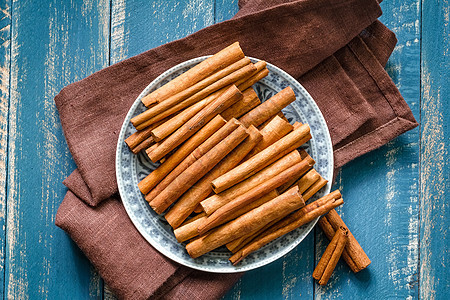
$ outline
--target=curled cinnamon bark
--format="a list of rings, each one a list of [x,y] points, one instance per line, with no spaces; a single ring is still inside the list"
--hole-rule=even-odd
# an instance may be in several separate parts
[[[293,130],[293,126],[283,119],[277,115],[264,127],[260,131],[263,137],[261,142],[247,155],[246,159],[247,159],[253,156],[274,143],[280,139]]]
[[[195,237],[199,235],[198,231],[198,227],[206,220],[207,215],[204,212],[200,214],[202,216],[195,219],[196,223],[193,225],[187,222],[184,223],[179,227],[174,230],[175,237],[177,238],[178,242],[183,242],[187,240]],[[230,221],[244,214],[279,196],[279,193],[273,190],[262,197],[254,201],[248,205],[242,208],[236,212],[225,219],[223,223]]]
[[[303,195],[304,195],[305,191],[308,189],[316,182],[321,178],[320,174],[314,169],[312,169],[307,173],[295,183],[299,188],[300,193]]]
[[[294,188],[290,190],[270,201],[227,223],[221,226],[204,236],[201,236],[188,244],[187,243],[186,249],[191,257],[196,258],[241,236],[250,230],[256,230],[282,215],[286,215],[302,206],[304,202],[301,196],[298,194],[297,189]]]
[[[301,161],[302,159],[298,151],[294,150],[249,178],[227,190],[219,194],[215,194],[204,200],[200,203],[204,211],[209,215],[219,208],[238,196],[246,192],[260,184]]]
[[[212,193],[212,190],[210,182],[226,172],[236,166],[255,145],[261,141],[262,137],[258,130],[251,125],[248,129],[249,136],[237,147],[231,152],[218,164],[181,197],[170,210],[166,213],[165,217],[168,222],[173,228],[177,228],[192,212],[202,200]],[[201,210],[203,210],[200,205]]]
[[[132,124],[138,129],[144,126],[148,125],[148,123],[157,121],[169,114],[175,113],[180,110],[190,106],[196,103],[211,94],[223,88],[232,84],[238,80],[250,76],[256,69],[253,64],[248,64],[228,75],[209,85],[207,85],[201,90],[187,98],[177,98],[177,95],[171,97],[131,119]]]
[[[261,102],[253,88],[249,88],[244,91],[243,92],[243,98],[239,101],[231,106],[220,114],[224,117],[227,121],[228,120],[232,118],[239,118],[250,110],[259,105]]]
[[[220,128],[226,124],[226,121],[219,115],[215,117],[194,135],[181,146],[175,153],[169,156],[167,160],[163,163],[156,169],[143,179],[138,185],[140,191],[144,194],[146,194],[152,189],[168,174],[186,157],[196,148],[202,143],[206,140],[212,135]]]
[[[207,218],[205,222],[198,227],[199,234],[203,234],[215,227],[221,224],[231,215],[232,215],[241,208],[247,205],[256,199],[257,199],[280,186],[299,174],[303,174],[313,166],[314,160],[309,157],[309,159],[304,159],[299,163],[280,173],[245,193],[221,207],[209,216]],[[298,187],[296,187],[297,191]]]
[[[268,75],[269,71],[266,67],[266,62],[264,61],[260,61],[254,64],[255,68],[256,66],[256,70],[254,73],[251,77],[239,80],[236,82],[236,86],[242,91],[245,90]]]
[[[150,202],[150,206],[159,214],[163,212],[174,202],[197,181],[209,171],[241,142],[248,136],[246,129],[241,125],[223,140],[202,156],[184,171]]]
[[[266,101],[249,112],[239,119],[245,126],[253,125],[258,126],[267,120],[274,116],[284,108],[296,99],[294,91],[290,87],[286,87],[286,88],[276,94]]]
[[[324,179],[324,178],[320,176],[320,178],[315,182],[304,192],[302,194],[306,202],[308,200],[323,187],[327,184],[328,181]]]
[[[348,231],[348,242],[342,255],[344,259],[353,272],[358,272],[366,268],[371,262],[367,255],[362,248],[356,239],[350,231]],[[332,239],[336,231],[340,227],[347,227],[335,210],[331,210],[329,213],[321,218],[318,223],[324,232],[328,239]]]
[[[259,249],[268,243],[281,236],[296,229],[344,203],[338,190],[323,197],[316,201],[309,204],[297,211],[278,222],[259,235],[248,244],[234,254],[229,260],[235,265],[251,253]]]
[[[347,228],[341,226],[336,232],[333,238],[323,254],[320,260],[313,273],[313,278],[320,281],[319,282],[320,285],[326,285],[331,276],[344,249],[348,242],[348,232]]]
[[[242,98],[242,93],[233,85],[216,99],[199,112],[171,135],[164,140],[160,146],[151,152],[150,158],[154,163],[169,153],[173,149],[178,146],[200,129],[215,116]]]
[[[232,119],[223,126],[213,134],[205,141],[195,149],[181,162],[155,187],[144,197],[149,202],[151,201],[159,194],[173,181],[184,171],[202,156],[209,151],[220,142],[224,139],[240,125],[240,122],[235,119]]]
[[[152,104],[161,102],[170,96],[184,90],[208,76],[245,57],[245,56],[237,41],[192,68],[158,89],[146,96],[142,100],[143,104],[147,107]]]
[[[218,178],[212,181],[212,186],[215,193],[219,193],[242,181],[256,173],[263,168],[286,154],[299,147],[311,138],[309,125],[304,124],[265,149],[241,164]]]

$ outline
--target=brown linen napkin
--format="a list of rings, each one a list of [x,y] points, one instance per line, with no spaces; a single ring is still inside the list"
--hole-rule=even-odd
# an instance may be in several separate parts
[[[198,56],[213,53],[236,40],[240,41],[245,53],[268,61],[284,69],[300,81],[312,95],[323,112],[333,139],[337,167],[364,153],[383,145],[388,140],[417,125],[409,109],[383,68],[396,42],[395,36],[376,19],[380,13],[377,1],[320,1],[304,0],[270,7],[252,6],[261,1],[249,0],[244,7],[246,12],[240,12],[235,19],[211,26],[188,37],[151,50],[101,71],[64,89],[55,99],[67,141],[78,167],[64,182],[70,189],[58,211],[56,223],[70,235],[98,270],[105,281],[121,298],[139,299],[164,297],[168,299],[196,298],[207,299],[220,297],[238,279],[239,275],[212,275],[182,267],[159,254],[139,234],[129,219],[117,197],[112,197],[117,191],[114,169],[114,156],[118,132],[124,117],[135,98],[147,84],[163,71],[184,60]],[[209,40],[216,40],[213,46],[207,44]]]

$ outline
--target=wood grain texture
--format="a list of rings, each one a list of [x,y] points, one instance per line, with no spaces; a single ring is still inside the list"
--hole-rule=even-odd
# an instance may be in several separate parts
[[[109,32],[109,2],[33,1],[17,0],[12,4],[11,55],[11,89],[8,134],[9,138],[7,192],[7,218],[6,231],[7,239],[5,265],[5,297],[20,299],[63,299],[69,297],[76,299],[98,298],[101,294],[100,278],[77,247],[63,231],[54,225],[55,213],[67,190],[61,182],[75,167],[66,145],[53,99],[62,87],[85,77],[107,65]]]
[[[393,297],[413,299],[418,297],[419,207],[419,129],[414,129],[375,151],[353,161],[343,168],[338,177],[336,185],[342,192],[345,203],[338,211],[373,263],[366,269],[354,275],[341,260],[327,285],[323,287],[316,284],[315,298],[320,299],[384,299]],[[389,28],[395,32],[398,42],[386,68],[389,74],[411,108],[415,117],[419,120],[420,78],[420,5],[419,1],[394,1],[382,1],[383,16],[379,19]],[[321,232],[317,239],[316,263],[328,244]]]
[[[6,203],[7,193],[6,189],[7,167],[7,152],[8,130],[9,101],[10,59],[10,40],[11,18],[10,1],[0,1],[0,229],[0,284],[4,287],[4,269],[5,255],[4,251],[5,247],[5,229]],[[2,288],[0,292],[0,296],[3,300],[4,294],[4,289]]]
[[[450,162],[449,158],[450,140],[450,90],[449,86],[450,70],[450,59],[449,55],[450,39],[450,28],[449,24],[450,10],[448,1],[422,1],[422,51],[421,55],[422,67],[421,81],[422,87],[421,120],[421,174],[420,249],[420,299],[450,299],[450,273],[448,269],[450,265],[450,194]]]

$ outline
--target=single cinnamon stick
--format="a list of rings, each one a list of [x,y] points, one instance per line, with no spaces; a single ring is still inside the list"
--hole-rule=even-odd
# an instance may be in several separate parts
[[[251,253],[259,249],[268,243],[281,236],[296,229],[335,208],[344,203],[343,202],[342,198],[335,199],[341,196],[339,191],[334,192],[329,194],[316,201],[309,204],[273,225],[254,239],[248,244],[234,254],[229,260],[235,265]]]
[[[183,98],[179,99],[175,97],[171,97],[131,119],[132,124],[138,129],[142,126],[143,123],[148,124],[147,121],[150,120],[157,121],[170,113],[175,113],[182,109],[190,106],[205,98],[212,93],[235,82],[240,79],[247,77],[256,70],[253,64],[249,64],[241,68],[215,82],[212,84],[205,86],[204,88],[193,95],[185,99]]]
[[[183,242],[187,240],[195,237],[199,235],[198,228],[206,219],[207,216],[205,212],[201,213],[201,217],[195,220],[196,221],[195,226],[191,225],[189,226],[185,226],[188,222],[183,223],[182,225],[174,230],[175,236],[179,242]],[[231,215],[226,219],[225,219],[223,223],[230,221],[246,213],[279,196],[279,193],[273,190],[262,197],[254,201],[248,205],[242,208],[235,213]]]
[[[203,200],[211,194],[212,190],[210,182],[234,167],[242,160],[242,158],[263,138],[259,132],[255,127],[252,126],[248,128],[249,136],[238,146],[231,152],[207,174],[203,177],[189,190],[184,194],[166,214],[165,217],[168,222],[173,228],[177,228],[192,212],[199,204]],[[200,205],[201,211],[203,211],[202,207]]]
[[[255,70],[249,77],[238,80],[235,84],[239,88],[240,85],[247,81],[254,76],[265,69],[266,69],[267,65],[268,64],[264,61],[259,61],[254,64],[255,68]],[[246,89],[252,85],[253,83],[252,84],[245,88]]]
[[[332,240],[326,249],[321,258],[313,273],[313,278],[320,281],[319,282],[320,285],[326,285],[331,276],[344,249],[348,242],[348,230],[344,227],[340,227],[336,232]]]
[[[140,190],[143,194],[146,194],[153,188],[168,174],[186,157],[197,147],[212,135],[220,128],[226,124],[226,122],[219,114],[209,122],[200,130],[182,145],[174,154],[170,155],[164,163],[163,163],[140,182],[139,182],[138,186]]]
[[[141,151],[150,147],[155,143],[153,139],[154,138],[150,136],[135,147],[130,150],[135,154],[137,154]]]
[[[256,71],[249,78],[241,79],[236,82],[236,86],[242,91],[245,90],[268,75],[269,71],[266,67],[266,62],[264,61],[260,61],[254,64],[255,68],[256,66]]]
[[[266,101],[249,112],[239,119],[245,126],[253,125],[258,126],[275,115],[292,102],[296,99],[295,94],[291,87],[287,87],[276,94]]]
[[[249,232],[245,235],[228,243],[225,245],[228,250],[234,254],[235,253],[241,249],[255,238],[282,219],[283,218],[279,218],[274,220],[263,227],[257,231],[253,232]]]
[[[349,240],[342,255],[344,259],[351,269],[355,273],[360,271],[366,268],[371,262],[371,261],[351,232],[349,230],[348,235]],[[324,232],[327,238],[331,240],[334,235],[336,231],[340,226],[348,228],[335,210],[331,210],[329,213],[321,218],[318,223]]]
[[[229,135],[240,125],[240,122],[235,119],[232,119],[219,129],[205,141],[195,149],[181,162],[155,187],[144,197],[149,202],[151,201],[158,195],[173,181],[183,172],[196,161]]]
[[[204,211],[209,215],[219,208],[235,198],[276,175],[301,161],[301,156],[297,150],[293,150],[293,151],[273,163],[249,178],[227,190],[219,194],[215,194],[204,200],[200,203]]]
[[[280,139],[293,130],[293,126],[279,116],[275,116],[262,130],[261,128],[261,133],[263,137],[262,141],[247,155],[246,159],[251,157],[260,152]]]
[[[226,119],[227,120],[228,120],[232,118],[239,118],[250,110],[259,105],[261,102],[253,88],[249,88],[244,91],[243,92],[243,97],[241,100],[234,104],[220,114]]]
[[[170,119],[158,126],[154,128],[150,131],[152,136],[154,140],[158,142],[165,138],[171,134],[180,127],[201,110],[214,100],[214,98],[208,98],[208,97],[204,99],[187,108],[180,113],[176,116]]]
[[[198,227],[199,234],[203,234],[223,223],[229,216],[233,214],[241,208],[271,191],[277,188],[288,181],[290,178],[299,174],[303,174],[313,166],[314,162],[315,161],[311,158],[303,160],[299,163],[280,173],[245,193],[216,210],[215,212],[208,216],[205,222]],[[298,187],[296,187],[297,191]]]
[[[148,107],[150,105],[154,103],[159,103],[170,96],[188,88],[189,87],[217,71],[245,57],[245,56],[237,41],[231,45],[225,48],[192,68],[158,89],[146,96],[142,100],[143,104]]]
[[[154,162],[156,162],[167,154],[173,149],[182,143],[196,132],[214,117],[233,104],[242,98],[242,93],[234,86],[230,86],[225,92],[199,112],[171,135],[164,140],[162,144],[151,153],[150,159]]]
[[[296,181],[299,180],[300,177],[306,173],[307,172],[300,174],[295,175],[297,176],[292,176],[286,183],[277,188],[278,192],[283,192],[290,188],[292,186],[294,186]],[[307,152],[303,149],[302,148],[299,152],[303,160],[306,158],[311,159],[312,159]]]
[[[202,212],[201,212],[189,219],[184,222],[183,222],[182,226],[183,226],[197,220],[206,216],[206,213]]]
[[[134,152],[133,149],[137,147],[142,143],[147,140],[151,137],[151,131],[158,126],[174,116],[175,115],[172,115],[164,119],[141,130],[139,130],[134,133],[128,137],[125,141],[129,147],[133,152],[134,153],[138,153],[139,151]],[[141,148],[146,148],[141,146]]]
[[[294,184],[299,187],[299,191],[303,196],[304,194],[304,192],[308,189],[316,182],[321,178],[320,174],[314,169],[312,169],[308,172]]]
[[[237,129],[201,157],[184,171],[150,202],[150,206],[159,214],[163,212],[174,202],[197,181],[209,171],[241,142],[249,135],[243,126],[239,126]]]
[[[214,230],[210,233],[204,236],[201,236],[193,241],[186,245],[186,249],[191,257],[196,258],[243,235],[249,230],[256,230],[262,227],[266,224],[282,215],[286,215],[302,206],[304,202],[301,196],[298,193],[296,188],[290,190],[270,201],[229,222]]]
[[[241,164],[218,178],[212,181],[212,186],[215,193],[219,193],[251,176],[274,161],[295,149],[299,147],[311,138],[309,126],[305,124],[293,131],[265,149]]]
[[[306,202],[308,200],[323,187],[329,182],[320,176],[319,180],[318,180],[314,183],[304,192],[302,194]]]

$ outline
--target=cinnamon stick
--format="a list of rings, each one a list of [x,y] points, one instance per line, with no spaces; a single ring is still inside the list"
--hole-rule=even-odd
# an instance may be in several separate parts
[[[262,130],[261,128],[261,133],[263,137],[261,142],[247,155],[246,159],[250,158],[256,154],[274,143],[278,140],[285,136],[285,135],[293,130],[293,126],[279,116],[275,116]]]
[[[243,92],[243,97],[241,100],[234,104],[220,114],[226,119],[227,120],[228,120],[232,118],[239,118],[250,110],[259,105],[261,102],[253,88],[249,88],[244,91]]]
[[[219,193],[251,176],[274,161],[295,149],[299,147],[311,138],[309,125],[304,124],[265,149],[241,164],[218,178],[212,181],[212,186],[215,193]]]
[[[248,244],[234,254],[229,260],[235,265],[247,256],[277,238],[287,233],[292,231],[337,207],[343,203],[340,192],[338,190],[323,197],[316,201],[309,204],[273,225],[254,239]]]
[[[265,181],[271,178],[290,167],[298,163],[302,160],[298,151],[294,150],[249,178],[227,190],[219,194],[215,194],[204,200],[200,203],[204,211],[209,215],[219,208],[227,203],[232,199],[244,193]]]
[[[235,119],[232,119],[219,129],[213,134],[205,141],[195,149],[181,162],[155,187],[144,197],[149,202],[151,201],[159,194],[173,181],[183,172],[196,161],[229,135],[240,125],[240,122]]]
[[[172,117],[174,117],[174,115],[172,115],[156,123],[137,131],[128,137],[125,141],[134,154],[140,152],[140,150],[145,149],[144,145],[139,148],[142,148],[138,151],[133,150],[137,147],[143,142],[148,141],[151,136],[151,131],[158,126],[166,121]]]
[[[287,87],[276,94],[266,101],[249,112],[239,119],[245,126],[253,125],[258,126],[275,115],[292,102],[296,99],[295,94],[291,87]]]
[[[152,129],[150,132],[154,140],[158,142],[165,138],[171,134],[180,127],[212,101],[215,98],[208,98],[208,97],[204,99],[187,108],[180,113],[176,116],[170,119],[158,126]]]
[[[138,185],[140,191],[144,194],[146,194],[153,188],[168,174],[186,157],[197,147],[212,135],[220,128],[226,124],[226,122],[219,114],[209,122],[200,130],[188,140],[173,154],[169,156],[167,160],[163,163],[156,169],[143,179]]]
[[[195,225],[186,226],[188,222],[183,223],[182,225],[174,230],[175,236],[179,242],[183,242],[187,240],[195,237],[199,235],[198,228],[206,219],[207,215],[203,212],[200,217],[195,220],[196,221]],[[231,215],[226,219],[222,222],[225,223],[232,220],[273,199],[279,196],[279,193],[273,190],[262,197],[254,201],[248,205],[242,208],[235,213]]]
[[[132,124],[138,129],[142,126],[141,124],[149,120],[157,121],[170,113],[175,113],[180,110],[196,103],[216,91],[233,83],[242,78],[246,78],[257,69],[252,64],[248,64],[211,84],[207,85],[201,90],[187,98],[177,98],[177,95],[171,97],[131,119]]]
[[[242,93],[234,86],[230,86],[225,92],[199,112],[171,135],[164,140],[162,144],[151,153],[150,158],[154,163],[163,157],[176,147],[182,143],[196,132],[214,117],[233,104],[242,98]]]
[[[143,98],[142,101],[144,105],[148,107],[151,104],[160,102],[172,95],[184,90],[208,76],[245,57],[245,56],[237,41],[231,45],[218,52],[212,56],[198,64],[179,76]]]
[[[248,129],[249,136],[238,146],[229,153],[226,157],[201,179],[177,201],[173,207],[166,213],[165,217],[168,222],[173,228],[177,228],[192,212],[199,204],[203,200],[211,194],[212,190],[210,182],[226,172],[236,166],[255,145],[261,141],[262,137],[258,130],[251,125]],[[201,211],[203,211],[202,207],[200,206]]]
[[[323,187],[329,182],[320,176],[320,178],[314,183],[304,192],[302,194],[306,202],[308,200]]]
[[[290,187],[294,185],[294,184],[300,177],[306,173],[307,172],[300,174],[295,175],[297,176],[292,176],[288,181],[279,187],[277,188],[278,192],[283,192],[290,188]],[[303,149],[302,148],[299,152],[303,160],[307,158],[310,159],[312,159],[307,152]]]
[[[333,238],[330,243],[327,247],[320,260],[313,273],[313,278],[320,281],[319,282],[320,285],[326,285],[331,276],[344,249],[348,242],[348,230],[344,227],[340,227],[336,232]]]
[[[266,224],[282,215],[286,215],[302,206],[304,202],[302,198],[298,193],[296,189],[292,189],[270,201],[227,223],[207,234],[198,238],[186,245],[186,249],[191,257],[196,258],[243,235],[249,230],[256,230],[262,227]]]
[[[239,126],[237,129],[201,157],[184,171],[150,202],[150,206],[159,214],[163,212],[197,181],[209,171],[222,159],[241,142],[249,135],[243,126]]]
[[[154,144],[155,143],[153,139],[154,138],[150,136],[135,147],[130,150],[135,154],[137,154],[141,151],[148,148]]]
[[[242,91],[245,90],[268,75],[269,71],[266,67],[266,62],[264,61],[260,61],[254,64],[254,65],[256,69],[255,71],[249,78],[241,79],[236,82],[236,86]]]
[[[238,197],[234,199],[218,209],[213,213],[207,217],[206,221],[198,227],[199,234],[204,234],[209,230],[216,227],[221,224],[223,224],[223,220],[225,220],[241,208],[271,191],[277,188],[288,181],[290,178],[299,174],[303,174],[312,167],[315,161],[311,158],[302,160],[301,162],[285,170],[273,177]],[[294,188],[298,190],[298,186]]]
[[[304,194],[304,192],[308,189],[316,182],[321,178],[320,174],[314,169],[312,169],[308,172],[294,184],[299,187],[299,191],[303,196]]]
[[[354,273],[358,272],[366,268],[371,262],[371,261],[366,254],[356,239],[350,231],[348,231],[348,243],[345,248],[342,254],[343,258],[349,266]],[[327,238],[331,240],[334,235],[336,231],[339,227],[347,227],[335,210],[331,210],[329,213],[321,218],[318,223],[324,232]]]
[[[273,222],[268,224],[257,232],[250,232],[246,235],[227,244],[226,246],[230,251],[234,253],[239,250],[264,231],[280,220],[276,220]],[[307,173],[298,181],[291,186],[299,186],[299,193],[303,195],[304,191],[320,178],[320,175],[313,169],[312,169]],[[288,182],[287,184],[283,185],[276,190],[280,193],[282,193],[286,190],[291,187]],[[308,181],[304,179],[308,177]],[[303,183],[299,184],[300,180]],[[305,202],[308,200],[304,198]],[[313,174],[313,176],[310,175]],[[314,176],[317,175],[317,177]]]

